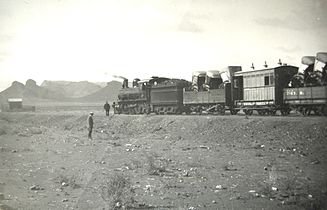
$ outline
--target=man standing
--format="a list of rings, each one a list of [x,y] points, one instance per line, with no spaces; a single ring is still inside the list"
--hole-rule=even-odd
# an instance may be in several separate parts
[[[117,112],[117,110],[116,112],[117,108],[115,102],[113,102],[112,107],[114,111],[114,114],[118,113]]]
[[[104,108],[106,112],[106,116],[109,116],[110,106],[107,100],[105,104],[104,103]]]
[[[93,123],[93,112],[90,112],[90,113],[87,119],[88,134],[88,137],[91,141],[92,137]]]

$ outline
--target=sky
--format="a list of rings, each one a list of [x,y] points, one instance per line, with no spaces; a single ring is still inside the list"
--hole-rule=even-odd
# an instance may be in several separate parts
[[[113,79],[112,75],[119,75],[130,79],[137,78],[144,79],[153,76],[163,76],[191,80],[192,71],[201,70],[218,70],[230,65],[241,65],[244,70],[248,70],[253,62],[256,69],[262,68],[265,60],[269,66],[276,66],[279,58],[284,63],[301,66],[301,56],[314,55],[318,52],[327,52],[327,0],[178,0],[0,0],[0,91],[10,86],[13,81],[24,82],[28,79],[33,79],[40,85],[44,80],[93,81],[107,82]]]

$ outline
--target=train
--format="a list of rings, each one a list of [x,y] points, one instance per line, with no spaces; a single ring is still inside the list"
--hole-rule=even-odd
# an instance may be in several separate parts
[[[242,66],[229,66],[221,70],[199,71],[192,72],[192,80],[176,79],[154,76],[144,80],[134,79],[130,86],[128,79],[124,78],[122,88],[119,93],[117,102],[114,107],[114,112],[118,114],[148,114],[152,113],[161,114],[190,114],[194,113],[199,114],[224,114],[228,111],[231,115],[235,115],[242,110],[247,115],[251,115],[255,112],[260,115],[274,115],[278,112],[282,115],[288,115],[293,110],[301,113],[304,115],[314,114],[327,116],[327,52],[321,52],[313,56],[304,56],[301,63],[306,66],[302,74],[298,67],[286,64],[279,61],[277,66],[269,68],[265,62],[264,68],[255,69],[252,63],[252,70],[242,71]],[[318,70],[318,64],[323,67]]]

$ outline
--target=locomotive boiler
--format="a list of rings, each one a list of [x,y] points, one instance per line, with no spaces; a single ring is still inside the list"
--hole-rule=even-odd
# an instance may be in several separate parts
[[[132,87],[128,87],[128,80],[126,79],[124,80],[122,89],[120,91],[118,96],[118,100],[117,113],[130,114],[138,114],[149,113],[153,112],[157,114],[178,114],[183,112],[183,88],[190,86],[190,83],[185,80],[177,79],[171,79],[164,77],[152,77],[149,79],[142,80],[134,79]]]

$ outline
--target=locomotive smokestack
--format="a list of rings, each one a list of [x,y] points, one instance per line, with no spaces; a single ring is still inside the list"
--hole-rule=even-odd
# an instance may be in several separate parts
[[[267,68],[268,67],[267,62],[265,60],[264,67]]]

